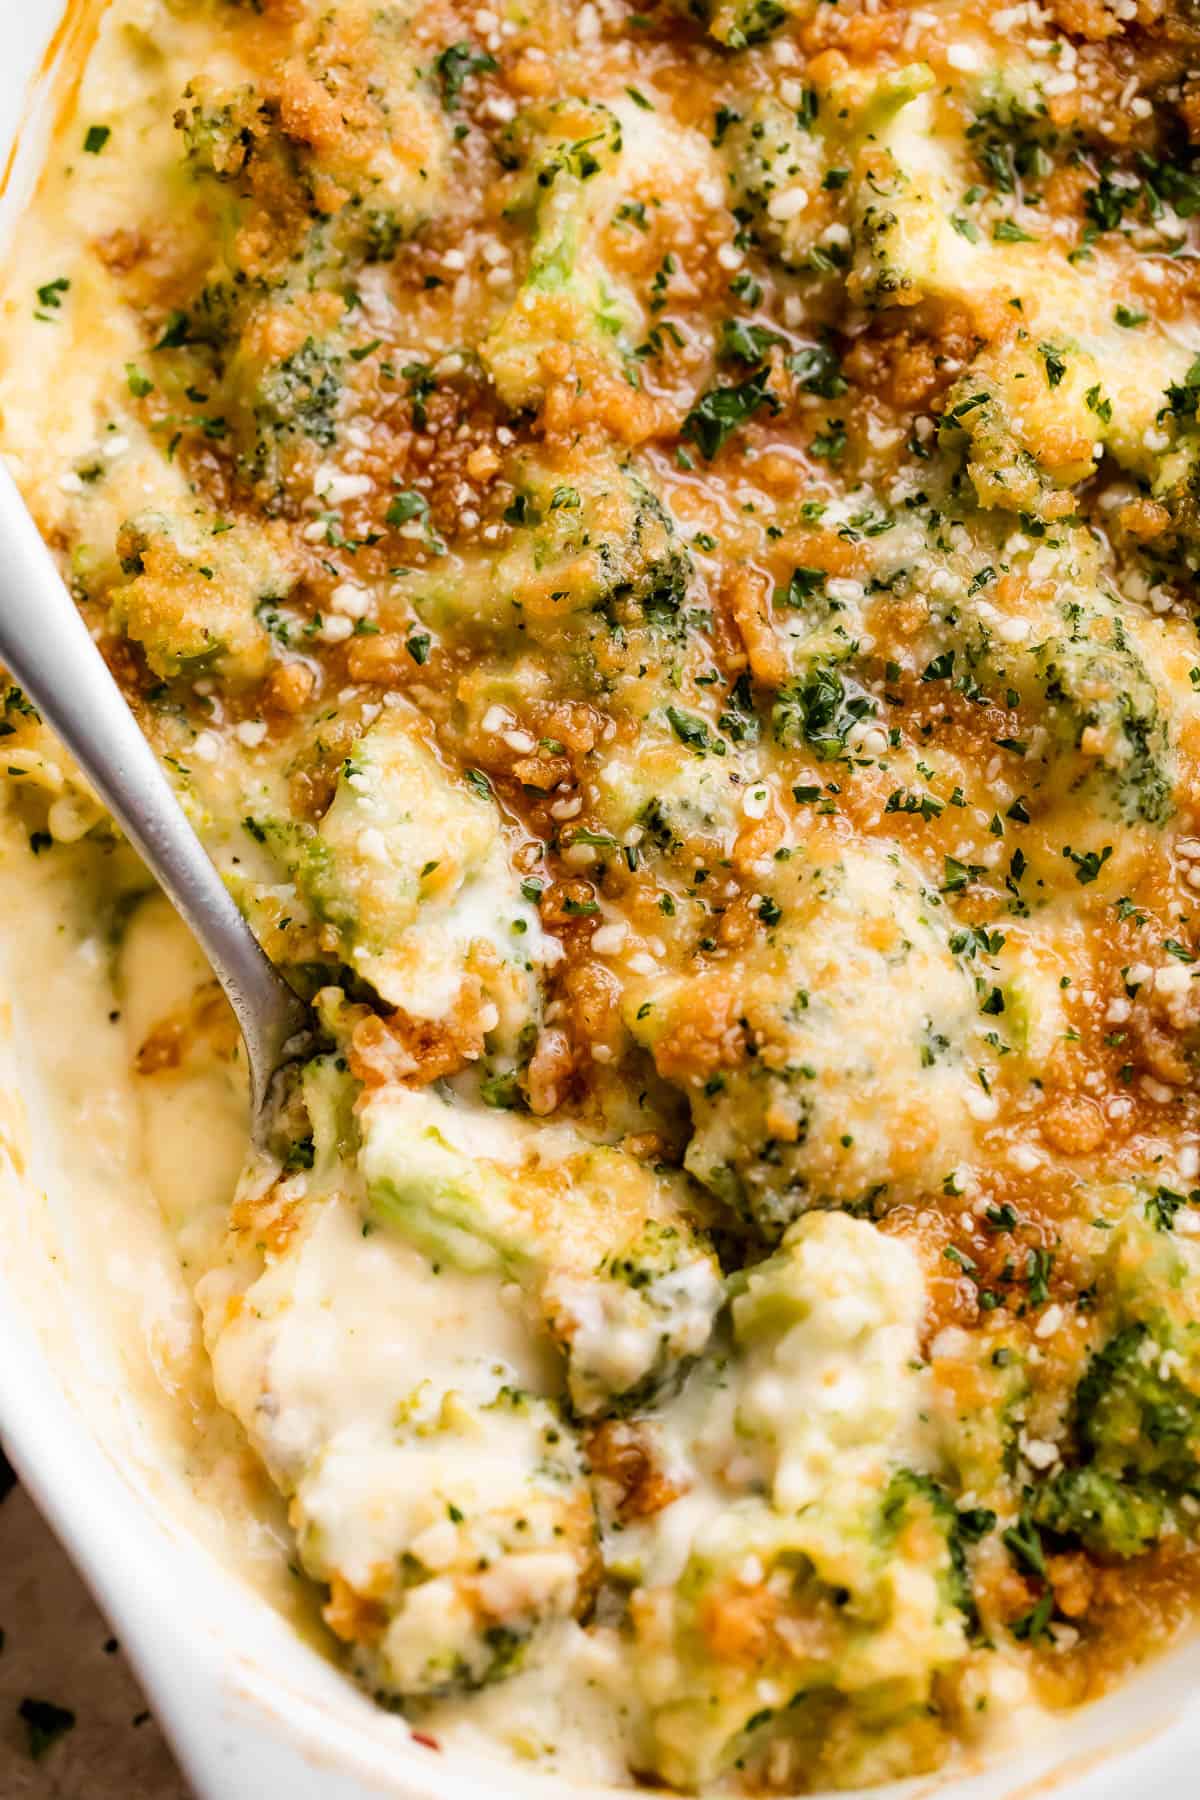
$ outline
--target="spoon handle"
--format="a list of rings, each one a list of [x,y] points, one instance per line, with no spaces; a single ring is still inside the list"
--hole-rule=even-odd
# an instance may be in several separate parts
[[[0,658],[60,738],[198,940],[238,1019],[249,1058],[252,1106],[257,1117],[288,1040],[305,1027],[307,1010],[270,963],[186,818],[169,783],[75,607],[7,469],[0,465]]]

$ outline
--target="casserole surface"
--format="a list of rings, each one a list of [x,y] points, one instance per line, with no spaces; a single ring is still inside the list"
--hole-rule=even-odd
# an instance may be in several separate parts
[[[1184,12],[785,9],[484,11],[116,4],[106,9],[5,287],[4,448],[197,825],[271,951],[317,998],[326,1040],[280,1117],[276,1161],[243,1172],[236,1040],[210,985],[19,692],[4,703],[13,826],[105,926],[143,1156],[200,1307],[204,1337],[179,1344],[207,1468],[295,1554],[355,1672],[436,1739],[485,1737],[552,1769],[710,1786],[858,1785],[936,1767],[1023,1706],[1067,1706],[1099,1692],[1190,1617],[1196,1489],[1194,994],[1194,396],[1190,30]],[[307,1591],[268,1551],[263,1578]]]

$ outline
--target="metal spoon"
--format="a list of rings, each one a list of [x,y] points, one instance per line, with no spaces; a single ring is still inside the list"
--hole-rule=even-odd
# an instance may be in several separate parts
[[[257,1136],[275,1074],[298,1050],[311,1023],[309,1011],[267,958],[194,832],[69,595],[9,473],[0,464],[0,657],[74,758],[197,939],[235,1013],[248,1056],[253,1120]]]

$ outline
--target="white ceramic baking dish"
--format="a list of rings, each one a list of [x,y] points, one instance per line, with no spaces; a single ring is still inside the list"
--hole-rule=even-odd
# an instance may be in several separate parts
[[[115,1320],[87,1274],[86,1235],[73,1218],[65,1131],[53,1118],[25,1025],[45,998],[30,982],[20,907],[0,911],[0,1431],[19,1472],[87,1579],[136,1666],[153,1706],[201,1800],[360,1800],[383,1794],[410,1800],[469,1800],[484,1790],[502,1800],[547,1800],[583,1789],[496,1764],[436,1753],[410,1739],[405,1723],[372,1706],[257,1593],[224,1567],[171,1501],[179,1475],[123,1372]],[[1061,1719],[1056,1729],[985,1767],[879,1791],[895,1799],[937,1792],[938,1800],[1029,1800],[1052,1792],[1063,1800],[1188,1800],[1200,1789],[1200,1641],[1194,1638],[1101,1704]],[[0,0],[0,159],[16,146],[0,208],[0,229],[13,231],[34,175],[50,103],[53,63],[70,57],[73,14],[86,0],[51,0]]]

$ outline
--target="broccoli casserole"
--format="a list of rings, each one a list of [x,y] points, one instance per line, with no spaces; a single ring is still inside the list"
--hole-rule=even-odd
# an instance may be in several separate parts
[[[1018,1713],[1085,1702],[1189,1625],[1200,1590],[1200,642],[1200,16],[1187,0],[271,0],[111,0],[88,14],[88,42],[4,278],[0,442],[86,619],[212,856],[272,958],[314,1005],[319,1035],[280,1100],[272,1147],[193,1206],[188,1183],[245,1083],[236,1033],[213,985],[20,689],[2,695],[9,837],[100,920],[152,1170],[195,1304],[227,1442],[283,1505],[290,1578],[315,1598],[328,1650],[430,1746],[476,1738],[570,1776],[752,1794],[881,1783],[1013,1740]],[[139,975],[165,942],[172,978]]]

